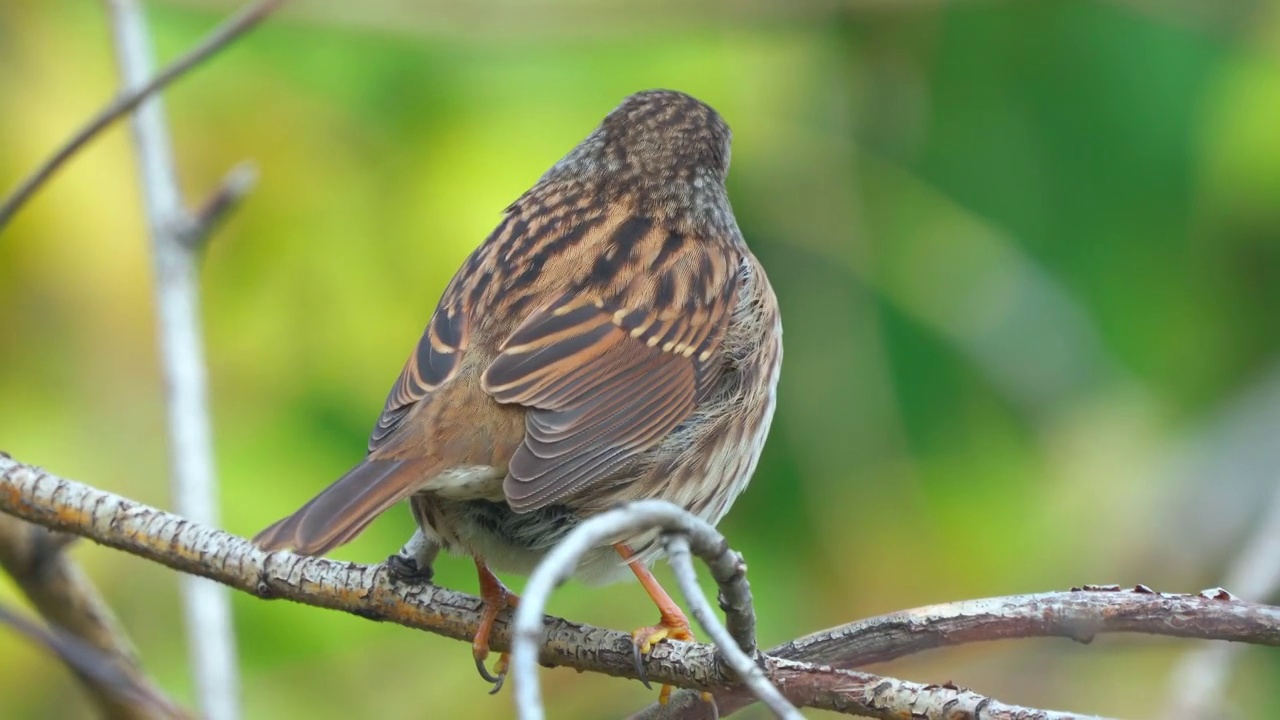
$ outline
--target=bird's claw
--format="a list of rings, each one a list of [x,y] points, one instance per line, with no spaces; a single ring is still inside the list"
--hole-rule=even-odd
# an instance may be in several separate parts
[[[475,664],[478,672],[483,679],[493,685],[489,692],[490,696],[499,693],[504,684],[508,672],[509,664],[509,655],[503,652],[495,666],[495,672],[490,672],[485,663],[486,658],[478,655],[475,658]]]
[[[482,602],[480,622],[472,644],[473,655],[477,669],[482,678],[493,685],[489,694],[496,694],[501,690],[509,668],[510,658],[509,653],[502,653],[494,667],[494,671],[490,672],[484,664],[490,653],[489,642],[495,621],[501,612],[513,609],[517,606],[519,598],[501,583],[482,561],[477,558],[477,567],[479,575]]]
[[[647,673],[644,663],[644,653],[642,653],[640,644],[633,641],[632,646],[634,663],[638,678],[647,690],[651,690],[652,688],[648,680]]]
[[[692,632],[684,618],[669,618],[664,615],[661,624],[638,629],[632,635],[634,660],[638,678],[647,689],[651,689],[644,664],[644,660],[656,644],[668,639],[686,641],[694,641]],[[659,694],[659,703],[664,705],[669,701],[673,686],[663,684]]]

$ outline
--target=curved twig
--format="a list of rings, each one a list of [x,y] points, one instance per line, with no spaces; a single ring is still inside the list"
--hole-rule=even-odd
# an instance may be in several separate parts
[[[30,198],[60,167],[106,128],[138,106],[143,100],[160,91],[223,48],[252,29],[288,0],[261,0],[244,8],[218,26],[195,47],[163,69],[149,81],[133,90],[121,93],[92,118],[16,187],[0,204],[0,232],[4,229],[16,213]]]
[[[803,716],[768,680],[759,666],[738,645],[724,625],[720,623],[700,587],[692,562],[689,541],[684,535],[672,534],[664,537],[665,549],[674,573],[692,613],[717,646],[719,655],[742,681],[777,717],[789,720],[803,720]]]
[[[741,556],[731,550],[720,533],[707,523],[666,501],[646,500],[605,512],[580,523],[542,561],[528,580],[515,614],[511,670],[515,688],[514,694],[518,713],[522,720],[541,720],[543,713],[537,677],[537,642],[543,630],[542,622],[543,612],[550,595],[559,584],[570,577],[582,555],[614,538],[654,529],[686,535],[694,552],[706,560],[723,594],[742,600],[735,605],[753,618],[749,620],[738,619],[735,624],[740,633],[743,628],[754,629],[754,614]],[[733,636],[745,653],[755,652],[754,634],[745,638]]]

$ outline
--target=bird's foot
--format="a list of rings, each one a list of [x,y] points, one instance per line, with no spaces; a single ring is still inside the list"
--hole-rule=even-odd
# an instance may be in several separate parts
[[[384,565],[394,581],[408,583],[430,583],[433,577],[433,563],[440,549],[439,545],[425,537],[420,528],[399,552],[387,558]]]
[[[676,607],[674,613],[663,610],[660,622],[656,625],[643,627],[632,633],[634,660],[639,678],[646,688],[650,688],[644,664],[644,660],[656,644],[665,640],[677,640],[691,642],[695,640],[687,618]],[[659,694],[659,703],[665,705],[669,701],[673,687],[669,685],[662,685]]]
[[[417,584],[430,583],[434,575],[434,571],[431,565],[421,565],[417,559],[399,554],[393,554],[383,563],[392,579],[397,582]]]
[[[495,622],[500,613],[513,609],[517,606],[519,597],[509,589],[477,558],[476,562],[480,581],[480,591],[483,602],[480,622],[472,646],[473,655],[477,670],[481,677],[493,685],[490,694],[497,694],[502,688],[509,668],[510,658],[509,653],[501,653],[491,672],[486,666],[486,661],[490,653],[489,643]]]

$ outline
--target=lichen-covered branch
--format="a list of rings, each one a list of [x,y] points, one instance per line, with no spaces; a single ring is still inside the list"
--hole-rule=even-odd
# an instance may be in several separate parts
[[[193,523],[181,517],[46,472],[0,456],[0,511],[52,529],[72,533],[186,573],[199,575],[262,598],[285,599],[423,630],[469,642],[478,627],[480,598],[427,584],[394,582],[384,568],[326,559],[296,556],[287,552],[265,553],[244,538]],[[636,679],[630,634],[546,617],[538,656],[542,663]],[[708,688],[728,682],[716,672],[712,646],[687,643],[663,643],[651,653],[646,669],[651,680],[683,687]],[[499,620],[491,642],[496,650],[510,649],[510,624]]]
[[[762,672],[793,704],[885,718],[914,717],[937,720],[968,717],[1057,719],[1076,716],[1007,705],[961,688],[907,682],[836,667],[840,658],[894,657],[932,647],[982,640],[1055,635],[1083,640],[1101,632],[1135,632],[1280,645],[1280,608],[1238,601],[1222,590],[1196,596],[1160,594],[1144,589],[1096,588],[935,606],[855,623],[788,643],[763,657]],[[384,568],[259,550],[246,540],[0,456],[0,511],[51,529],[73,533],[187,573],[197,574],[263,598],[283,598],[413,627],[462,640],[470,640],[479,622],[480,598],[429,585],[393,582]],[[630,635],[543,616],[537,651],[540,663],[636,679]],[[646,674],[652,681],[714,693],[724,716],[755,698],[719,667],[712,645],[666,641],[657,645],[646,661]],[[512,637],[508,620],[496,625],[491,645],[498,650],[509,650]],[[684,713],[679,692],[661,717],[707,717]],[[885,648],[891,643],[905,643],[903,652]],[[660,717],[651,709],[636,717]]]

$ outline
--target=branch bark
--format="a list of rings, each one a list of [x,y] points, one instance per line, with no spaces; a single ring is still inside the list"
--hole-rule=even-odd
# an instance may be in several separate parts
[[[515,631],[511,670],[515,684],[516,706],[522,720],[541,720],[543,712],[537,676],[537,642],[545,606],[555,588],[571,576],[582,555],[591,549],[625,537],[656,529],[666,533],[678,533],[686,561],[690,548],[706,561],[721,591],[732,632],[711,618],[715,630],[724,636],[717,638],[722,653],[738,676],[747,679],[747,685],[756,696],[766,701],[779,717],[799,717],[797,713],[754,667],[749,656],[755,653],[755,618],[742,556],[730,549],[723,536],[706,522],[666,501],[648,500],[636,502],[601,514],[579,523],[545,558],[530,577],[515,615]],[[700,610],[705,603],[694,577],[691,587],[685,587],[686,598]]]
[[[854,623],[788,643],[763,660],[764,675],[794,704],[885,718],[1062,718],[1079,716],[1007,705],[954,686],[917,684],[830,666],[829,660],[844,657],[860,663],[871,657],[897,657],[931,647],[982,640],[1053,635],[1084,639],[1101,632],[1135,632],[1280,646],[1280,608],[1239,601],[1223,591],[1188,596],[1107,587],[933,606]],[[184,572],[198,574],[263,598],[282,598],[397,623],[469,642],[479,623],[480,598],[425,584],[396,583],[382,567],[263,552],[246,540],[0,456],[0,511],[55,530],[72,533]],[[538,651],[540,663],[636,679],[630,635],[543,616]],[[722,699],[753,697],[719,667],[712,645],[664,641],[655,648],[646,662],[646,673],[653,681],[714,693],[725,715],[750,701],[728,705]],[[511,649],[509,620],[498,621],[491,644],[498,650]],[[685,714],[675,698],[664,717],[707,717]],[[885,650],[890,643],[906,643],[901,651]],[[635,717],[659,717],[648,709]],[[803,654],[805,662],[784,655]]]
[[[804,720],[802,716],[770,682],[755,661],[753,641],[750,655],[717,618],[701,590],[692,561],[690,540],[682,534],[665,535],[664,542],[667,556],[691,612],[717,646],[719,655],[746,687],[778,717],[788,720]],[[727,552],[737,556],[738,576],[745,578],[745,565],[738,554],[728,550],[722,540]]]
[[[1068,591],[973,600],[922,607],[858,621],[805,636],[767,650],[766,656],[843,669],[885,662],[930,649],[995,640],[1058,636],[1087,644],[1098,634],[1128,632],[1187,638],[1210,639],[1280,647],[1280,607],[1239,601],[1221,588],[1196,595],[1157,593],[1143,586],[1123,590],[1116,586],[1086,586]],[[632,716],[637,719],[700,720],[707,717],[699,692],[677,692],[665,710],[653,705]],[[755,702],[754,695],[735,686],[714,692],[721,713],[727,715]]]
[[[265,599],[283,599],[398,624],[469,642],[478,627],[481,598],[426,584],[394,582],[382,567],[292,555],[288,552],[266,553],[245,539],[189,521],[185,518],[65,479],[5,457],[0,457],[0,511],[52,529],[75,534],[185,573],[195,574]],[[547,616],[544,620],[539,659],[543,663],[637,679],[630,635]],[[650,656],[647,668],[651,679],[679,686],[705,688],[727,680],[715,674],[712,646],[686,643],[661,643]],[[497,622],[491,644],[497,650],[510,650],[511,633],[507,620]]]
[[[24,633],[37,638],[66,661],[106,716],[123,720],[147,720],[155,718],[185,718],[189,716],[158,689],[142,669],[133,646],[110,609],[84,573],[65,553],[68,541],[75,536],[58,534],[8,515],[0,515],[0,564],[52,629],[45,630],[25,624],[15,616]]]

